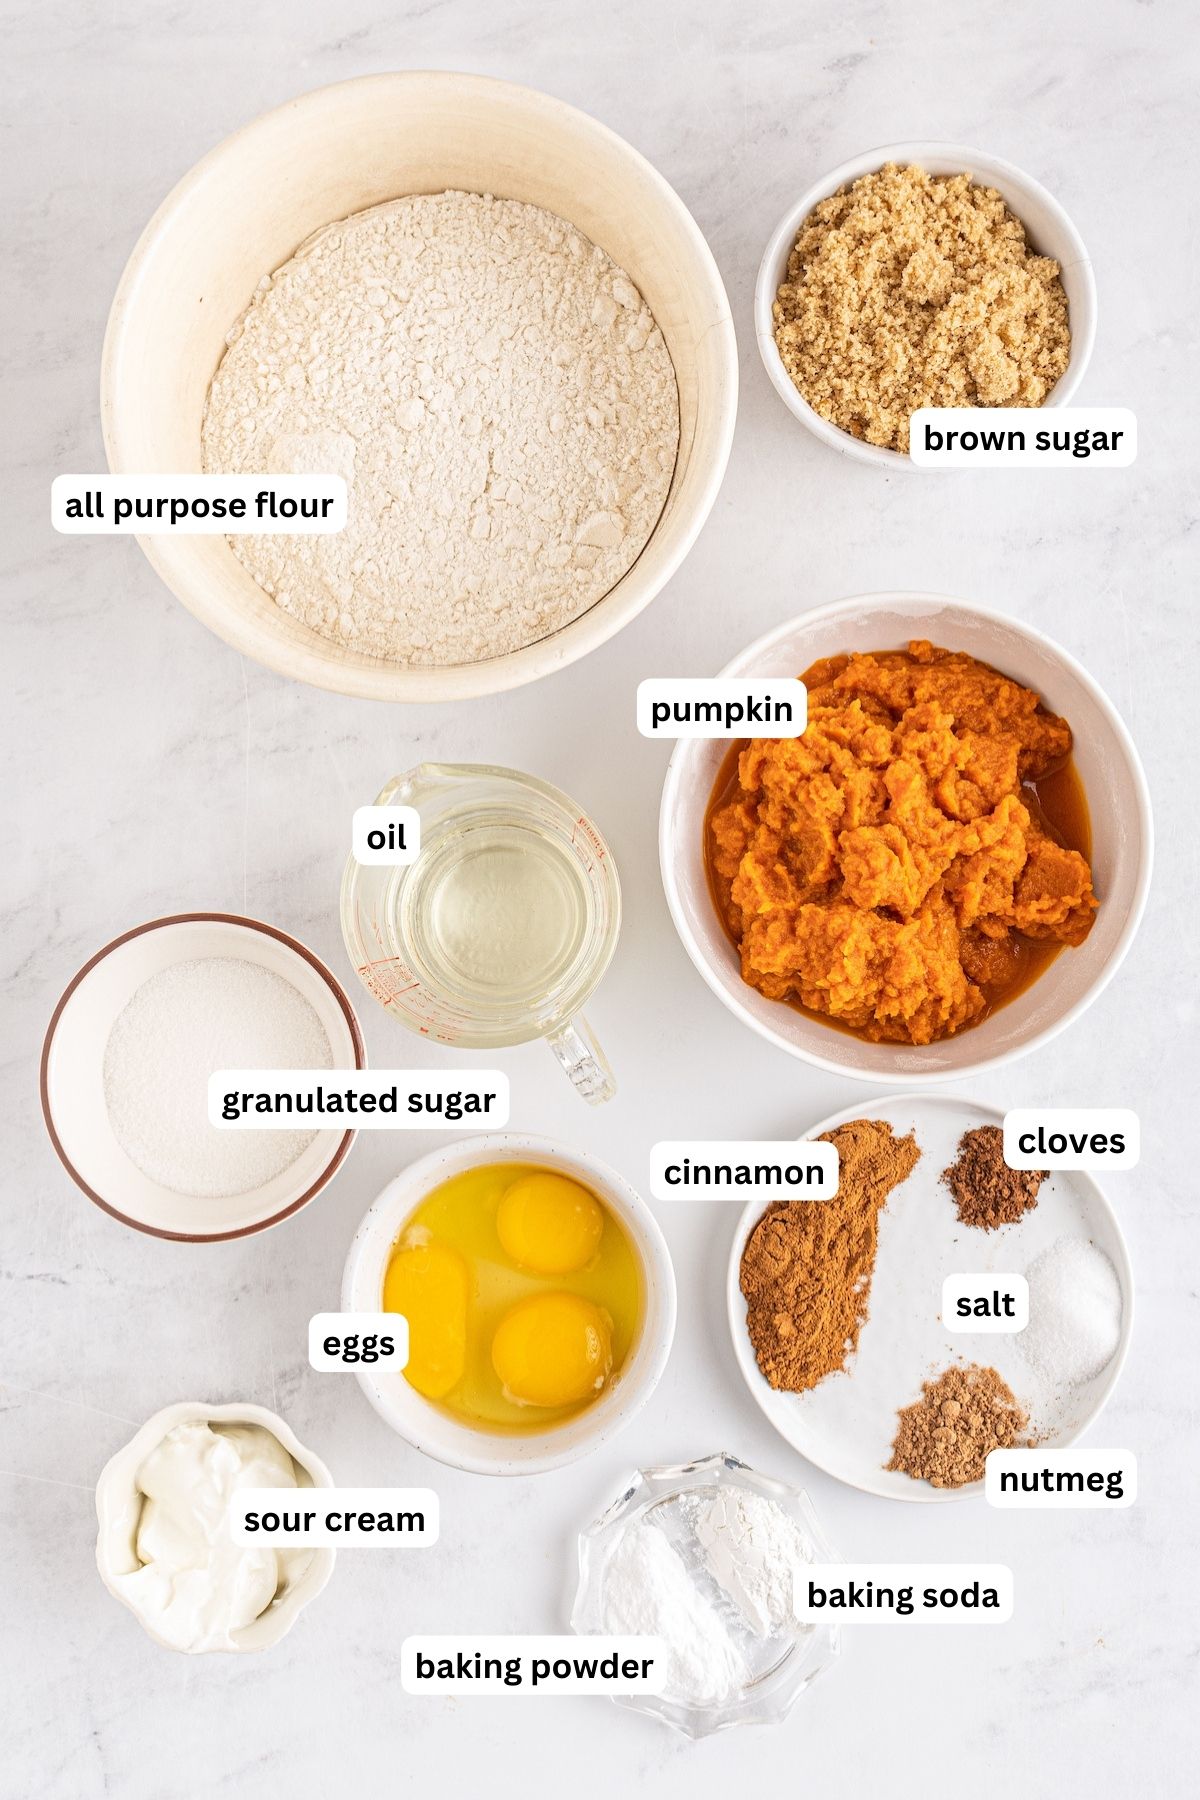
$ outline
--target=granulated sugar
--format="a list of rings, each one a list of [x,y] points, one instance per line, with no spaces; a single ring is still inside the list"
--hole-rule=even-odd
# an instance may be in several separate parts
[[[1029,1322],[1016,1341],[1032,1368],[1048,1388],[1061,1392],[1090,1381],[1109,1364],[1119,1345],[1123,1315],[1122,1294],[1116,1270],[1107,1255],[1084,1238],[1062,1238],[1040,1254],[1027,1270],[1030,1309]]]
[[[678,393],[669,353],[640,292],[611,258],[568,223],[541,208],[476,194],[450,192],[395,200],[326,227],[260,286],[213,379],[203,426],[204,468],[227,473],[337,473],[349,484],[349,521],[343,532],[325,536],[238,536],[230,546],[275,603],[324,637],[408,666],[460,664],[497,656],[543,638],[584,613],[625,575],[646,545],[667,499],[679,442]]]
[[[111,1028],[104,1057],[104,1098],[114,1135],[131,1160],[148,1177],[176,1193],[218,1198],[255,1190],[293,1164],[316,1134],[298,1131],[222,1129],[208,1123],[208,1077],[219,1068],[330,1068],[333,1053],[316,1010],[287,979],[244,959],[214,957],[182,961],[158,972],[137,989]]]

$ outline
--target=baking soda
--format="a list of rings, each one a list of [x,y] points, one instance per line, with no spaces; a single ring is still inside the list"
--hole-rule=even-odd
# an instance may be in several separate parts
[[[210,1198],[228,1197],[260,1188],[293,1164],[313,1140],[314,1132],[224,1130],[209,1124],[208,1079],[218,1069],[331,1068],[332,1048],[315,1009],[289,981],[263,966],[243,959],[214,957],[178,962],[153,975],[136,990],[114,1024],[106,1046],[103,1071],[105,1104],[116,1141],[142,1173],[172,1192]]]
[[[762,1638],[801,1623],[796,1604],[802,1571],[810,1560],[803,1531],[781,1508],[763,1496],[738,1488],[723,1488],[701,1497],[693,1526],[709,1575],[739,1610],[751,1631]]]

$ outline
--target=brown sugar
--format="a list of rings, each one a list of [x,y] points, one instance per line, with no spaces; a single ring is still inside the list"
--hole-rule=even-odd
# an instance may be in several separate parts
[[[921,1155],[914,1136],[896,1138],[887,1122],[862,1119],[847,1123],[822,1136],[840,1150],[840,1177],[837,1197],[825,1202],[776,1202],[768,1207],[752,1231],[741,1257],[740,1286],[747,1303],[747,1326],[760,1370],[773,1388],[802,1393],[847,1363],[866,1317],[877,1244],[878,1216],[893,1190],[910,1174]]]
[[[1027,1415],[995,1368],[976,1365],[954,1365],[923,1384],[920,1400],[898,1412],[898,1428],[887,1469],[929,1482],[935,1488],[956,1488],[983,1479],[985,1459],[994,1448],[1007,1448],[1026,1442]]]
[[[955,1162],[944,1171],[941,1178],[954,1197],[960,1221],[969,1226],[990,1230],[1015,1222],[1036,1206],[1040,1185],[1050,1176],[1048,1171],[1010,1169],[1004,1160],[1001,1127],[990,1125],[967,1130],[960,1139]]]
[[[1044,708],[1037,693],[970,656],[914,639],[905,650],[826,657],[805,672],[809,720],[802,737],[753,739],[740,751],[732,787],[719,780],[705,827],[713,896],[740,955],[742,978],[766,997],[800,1004],[873,1040],[926,1045],[974,1024],[1037,975],[1061,945],[1079,945],[1089,932],[1097,905],[1086,855],[1060,839],[1041,794],[1070,773],[1070,725]]]
[[[923,406],[1041,406],[1067,368],[1070,350],[1067,300],[1057,262],[1030,252],[1023,227],[996,190],[974,183],[967,174],[932,177],[919,167],[888,164],[819,203],[801,226],[773,307],[776,344],[785,367],[800,394],[827,421],[865,442],[908,452],[910,413]]]

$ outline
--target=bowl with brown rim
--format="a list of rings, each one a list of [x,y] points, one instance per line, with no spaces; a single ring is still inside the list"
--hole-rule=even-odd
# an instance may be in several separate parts
[[[52,1144],[68,1173],[90,1200],[121,1223],[151,1235],[188,1242],[220,1241],[261,1232],[298,1212],[326,1186],[348,1155],[354,1132],[319,1130],[295,1162],[259,1187],[226,1197],[178,1193],[152,1179],[132,1161],[114,1134],[104,1100],[104,1056],[113,1025],[133,995],[149,978],[182,961],[220,957],[251,962],[286,979],[313,1007],[330,1042],[333,1069],[365,1069],[365,1048],[349,998],[328,968],[305,945],[275,927],[240,915],[201,911],[159,918],[125,932],[103,947],[73,976],[54,1009],[43,1046],[40,1080],[43,1113]]]

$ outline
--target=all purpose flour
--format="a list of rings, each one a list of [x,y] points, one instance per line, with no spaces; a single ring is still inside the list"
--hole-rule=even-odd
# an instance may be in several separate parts
[[[340,473],[348,480],[350,504],[346,531],[326,536],[241,536],[230,541],[234,551],[278,605],[326,637],[401,664],[440,665],[482,660],[543,638],[585,612],[630,569],[658,521],[671,482],[679,440],[678,394],[667,346],[640,294],[616,263],[572,226],[539,207],[451,191],[390,202],[322,229],[261,286],[233,333],[210,390],[203,427],[204,467],[225,473]]]

